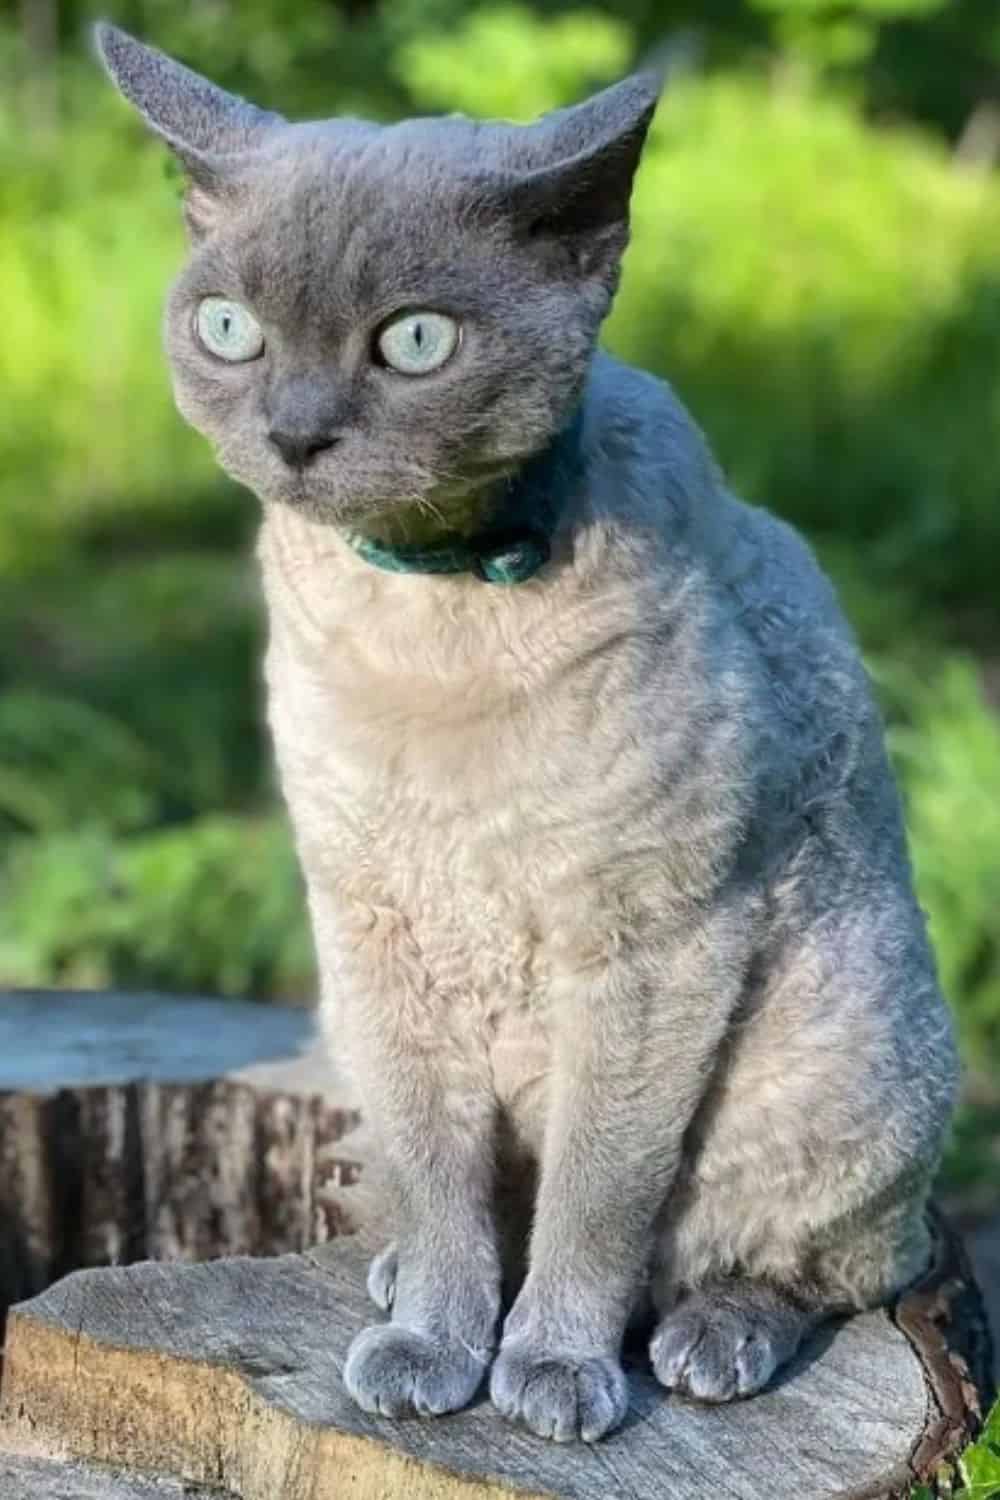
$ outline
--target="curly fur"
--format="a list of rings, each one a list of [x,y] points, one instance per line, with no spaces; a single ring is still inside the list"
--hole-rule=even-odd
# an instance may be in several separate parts
[[[883,1301],[921,1271],[928,1250],[922,1210],[952,1106],[956,1074],[952,1033],[911,882],[901,814],[869,685],[833,595],[805,544],[783,523],[730,495],[694,426],[667,386],[592,351],[626,238],[628,193],[656,89],[641,78],[524,129],[451,119],[382,129],[354,122],[294,127],[257,114],[118,32],[104,32],[104,55],[119,84],[188,162],[199,201],[193,255],[170,298],[168,340],[180,406],[266,504],[259,549],[272,629],[266,664],[271,728],[306,879],[330,1037],[347,1051],[381,1145],[398,1241],[373,1267],[372,1291],[393,1321],[358,1337],[344,1375],[355,1397],[373,1411],[439,1413],[469,1401],[488,1369],[497,1406],[552,1438],[599,1438],[625,1411],[619,1352],[626,1324],[647,1292],[658,1310],[650,1356],[663,1383],[715,1401],[757,1390],[822,1316]],[[504,591],[475,578],[383,575],[358,558],[338,531],[426,503],[448,514],[541,447],[582,397],[582,479],[565,498],[550,565],[528,583]],[[366,332],[399,302],[455,309],[467,332],[456,368],[400,388],[370,368]],[[214,369],[192,341],[192,303],[210,290],[247,299],[266,327],[269,355],[253,370]],[[289,473],[265,436],[276,405],[302,423],[336,420],[341,441],[305,473]],[[526,1277],[501,1329],[502,1230],[530,1229]],[[532,1186],[534,1204],[497,1214],[498,1189]]]

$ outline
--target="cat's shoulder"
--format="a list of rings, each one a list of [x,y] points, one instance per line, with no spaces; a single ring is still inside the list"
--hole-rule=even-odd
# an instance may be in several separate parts
[[[587,432],[591,439],[613,445],[616,439],[627,442],[634,455],[664,460],[681,456],[714,469],[715,478],[719,476],[704,436],[694,419],[670,384],[666,380],[640,368],[627,364],[601,349],[596,355],[590,371],[587,407]]]
[[[600,351],[592,364],[588,383],[583,438],[591,501],[596,511],[655,529],[665,523],[675,532],[685,529],[692,507],[723,491],[723,478],[701,431],[671,386],[665,381]]]
[[[848,644],[850,637],[833,590],[807,541],[790,525],[767,508],[747,503],[732,492],[699,427],[669,383],[601,352],[593,364],[585,434],[591,457],[592,493],[623,522],[625,536],[659,535],[664,549],[646,548],[654,567],[697,584],[745,621],[780,605],[795,614],[802,635],[818,626],[832,630]]]

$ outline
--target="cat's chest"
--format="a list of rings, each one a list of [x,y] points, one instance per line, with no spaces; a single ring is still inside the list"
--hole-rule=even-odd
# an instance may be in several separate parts
[[[284,793],[292,815],[316,924],[323,910],[387,913],[407,926],[438,985],[484,995],[535,996],[562,977],[586,970],[605,948],[643,875],[633,849],[653,843],[648,830],[650,738],[636,731],[636,695],[657,673],[642,669],[635,580],[604,569],[598,588],[582,567],[562,566],[540,585],[504,590],[473,581],[402,578],[378,573],[352,557],[279,556],[274,538],[262,550],[271,624],[267,669],[269,712]]]
[[[552,940],[568,890],[575,884],[578,904],[584,893],[572,873],[581,855],[579,820],[558,794],[559,750],[545,705],[484,690],[477,698],[398,673],[373,681],[347,653],[321,667],[285,659],[270,662],[270,717],[285,791],[308,880],[315,893],[346,911],[392,911],[406,922],[438,986],[515,1000],[542,992],[550,976]]]

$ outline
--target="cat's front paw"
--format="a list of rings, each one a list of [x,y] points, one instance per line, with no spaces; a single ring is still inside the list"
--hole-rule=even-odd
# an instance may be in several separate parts
[[[516,1343],[501,1349],[493,1367],[490,1386],[491,1401],[505,1417],[521,1420],[538,1435],[560,1441],[596,1442],[621,1423],[627,1408],[627,1388],[624,1374],[618,1362],[606,1357],[573,1358],[556,1355]]]
[[[343,1377],[349,1394],[366,1412],[392,1417],[415,1413],[422,1416],[439,1415],[460,1409],[471,1401],[482,1381],[489,1358],[457,1342],[435,1342],[421,1334],[393,1324],[369,1326],[356,1336],[349,1349]]]

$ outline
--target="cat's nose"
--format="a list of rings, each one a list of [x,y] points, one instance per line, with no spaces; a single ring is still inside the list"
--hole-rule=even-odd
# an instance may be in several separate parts
[[[339,439],[339,435],[331,432],[303,431],[286,430],[274,427],[268,431],[269,441],[276,447],[287,464],[293,468],[303,468],[310,464],[319,454],[335,446]]]

